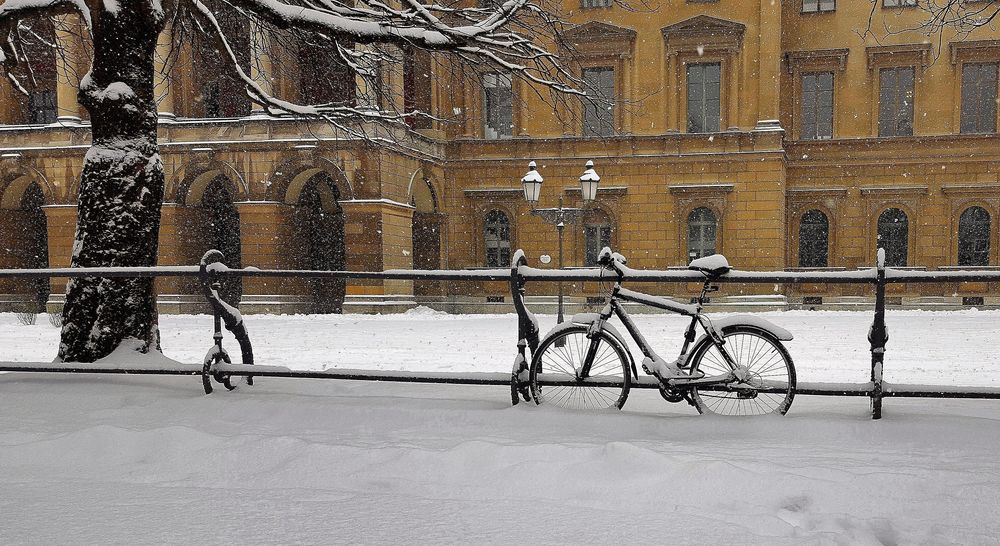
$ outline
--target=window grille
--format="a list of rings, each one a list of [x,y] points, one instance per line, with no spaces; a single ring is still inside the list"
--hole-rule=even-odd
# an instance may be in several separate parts
[[[835,0],[803,0],[801,12],[805,13],[820,12],[834,11],[836,7]]]
[[[802,75],[801,116],[800,138],[804,140],[823,139],[832,139],[833,111],[833,72],[823,72],[821,73],[807,73]]]
[[[606,224],[589,224],[584,226],[585,238],[585,265],[596,265],[599,253],[602,248],[611,246],[611,226]]]
[[[485,216],[484,235],[484,243],[486,254],[486,267],[510,267],[511,257],[510,224],[507,216],[504,212],[497,210],[492,210]]]
[[[721,80],[721,63],[708,63],[706,64],[688,64],[687,69],[687,110],[688,116],[687,133],[695,133],[719,132],[720,128]]]
[[[913,135],[914,68],[910,67],[897,67],[880,69],[879,136],[908,136]]]
[[[961,113],[960,129],[961,133],[992,133],[996,132],[998,72],[998,64],[964,64],[962,72]]]
[[[583,136],[611,136],[614,132],[615,70],[611,67],[598,67],[583,69],[583,78],[586,91],[591,97],[583,99]]]
[[[512,112],[513,107],[512,100],[512,81],[509,75],[495,74],[485,74],[482,78],[484,110],[484,137],[488,139],[510,138],[512,134],[513,119]]]
[[[709,209],[702,206],[693,210],[688,217],[688,261],[716,253],[717,220],[715,214]]]

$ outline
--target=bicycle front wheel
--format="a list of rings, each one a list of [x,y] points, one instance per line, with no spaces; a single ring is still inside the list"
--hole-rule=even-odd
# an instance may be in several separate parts
[[[738,388],[724,385],[691,389],[692,398],[699,412],[726,415],[760,415],[774,413],[784,415],[791,405],[795,392],[796,376],[791,357],[781,342],[770,333],[752,326],[738,325],[723,329],[724,347],[737,366],[742,368],[746,378]],[[692,373],[700,371],[710,376],[728,373],[732,369],[720,352],[720,347],[707,337],[694,349],[692,360]]]
[[[624,348],[609,334],[602,332],[592,340],[587,337],[588,326],[574,325],[546,338],[533,356],[529,377],[531,392],[537,404],[545,403],[572,409],[596,409],[621,408],[627,399],[631,381],[627,355]],[[581,379],[585,359],[592,342],[597,344],[589,374]]]

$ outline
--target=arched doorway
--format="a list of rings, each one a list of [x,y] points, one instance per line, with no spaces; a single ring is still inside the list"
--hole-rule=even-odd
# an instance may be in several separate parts
[[[428,179],[413,180],[411,191],[411,203],[415,208],[412,221],[412,231],[413,269],[435,270],[441,268],[440,258],[441,252],[441,231],[444,219],[437,209],[437,197]],[[442,283],[438,281],[414,281],[414,296],[436,296],[443,295]]]
[[[3,263],[0,267],[13,268],[35,269],[48,267],[48,245],[46,217],[42,209],[45,199],[42,189],[37,183],[32,182],[25,186],[19,199],[5,206],[17,206],[15,210],[5,210],[0,221],[0,229],[10,235],[4,238]],[[49,280],[45,278],[39,279],[15,279],[4,283],[3,291],[13,293],[24,308],[17,310],[37,313],[44,311],[50,290]],[[7,191],[17,191],[15,183]]]
[[[225,257],[224,264],[232,268],[242,268],[241,257],[240,224],[239,214],[234,204],[233,190],[228,178],[221,175],[213,179],[205,188],[200,203],[203,210],[203,220],[206,227],[203,240],[207,250],[214,249],[221,251]],[[242,297],[242,279],[238,277],[228,277],[221,281],[220,294],[225,301],[233,305],[238,305]]]
[[[295,232],[293,253],[300,260],[296,267],[311,270],[345,270],[344,214],[339,202],[340,194],[334,181],[327,173],[321,172],[311,177],[304,185],[294,206],[293,221]],[[345,279],[307,279],[307,285],[310,299],[309,310],[314,313],[341,313],[346,293]]]

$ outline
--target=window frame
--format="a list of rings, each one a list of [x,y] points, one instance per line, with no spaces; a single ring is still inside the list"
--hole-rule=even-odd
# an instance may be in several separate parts
[[[597,259],[600,252],[605,246],[612,247],[614,228],[610,221],[606,221],[602,217],[602,221],[596,222],[588,222],[584,224],[583,250],[584,250],[583,262],[584,266],[593,266],[597,265]],[[599,240],[597,242],[596,247],[592,247],[591,242],[592,233],[596,230],[600,230],[598,233]]]
[[[830,140],[834,138],[836,91],[836,74],[831,70],[824,70],[820,71],[804,71],[800,73],[798,86],[800,91],[798,104],[799,108],[798,139],[803,140]],[[809,132],[806,122],[806,111],[807,99],[806,86],[807,78],[818,78],[824,75],[829,75],[830,79],[829,94],[829,134],[819,134],[821,125],[819,118],[820,108],[819,95],[823,90],[818,89],[818,80],[813,93],[814,125]]]
[[[894,206],[890,206],[883,209],[879,214],[876,220],[876,230],[875,247],[880,249],[880,243],[883,239],[889,240],[888,236],[883,238],[883,225],[890,226],[897,224],[902,224],[903,239],[901,249],[890,249],[887,245],[881,246],[886,252],[885,266],[890,267],[908,267],[910,254],[909,247],[911,238],[909,231],[910,220],[909,215],[902,207]],[[887,221],[883,224],[883,218],[891,219],[885,216],[891,211],[898,211],[902,216],[902,222],[895,221],[891,222]],[[902,263],[897,263],[896,257],[902,253]]]
[[[882,0],[882,8],[895,8],[918,7],[918,0]]]
[[[818,267],[824,268],[829,267],[830,246],[831,236],[831,224],[828,214],[820,208],[811,207],[799,216],[798,229],[798,256],[797,263],[799,268]],[[822,265],[805,265],[803,249],[807,245],[819,248],[818,242],[810,241],[806,241],[803,232],[803,228],[806,224],[807,217],[813,213],[818,213],[822,218],[825,229],[825,233],[823,237],[822,252]],[[818,223],[809,225],[820,225]]]
[[[956,265],[964,267],[980,267],[989,266],[992,249],[992,216],[989,210],[982,206],[974,204],[969,204],[959,213],[958,222],[958,227],[956,231]],[[963,263],[963,257],[970,257],[967,253],[974,255],[986,253],[981,263]],[[969,229],[974,229],[976,225],[969,226],[969,222],[977,223],[982,231],[977,239],[969,241],[967,237],[976,235],[967,233]],[[977,210],[985,214],[985,222],[980,219],[967,219],[967,214]],[[962,247],[977,242],[985,243],[985,249],[979,249],[973,248],[964,250]],[[975,247],[975,243],[970,246]]]
[[[488,72],[480,75],[481,101],[482,135],[484,139],[491,140],[504,140],[513,138],[515,131],[514,99],[515,93],[514,80],[511,75],[497,72]],[[508,85],[507,88],[509,92],[509,116],[510,124],[508,128],[509,133],[502,133],[490,126],[490,103],[487,83],[486,79],[491,77],[496,79],[497,82],[505,80]],[[496,85],[492,88],[500,88],[500,86]],[[491,135],[491,129],[495,134]]]
[[[618,67],[614,64],[596,64],[588,66],[581,67],[581,79],[587,83],[587,72],[611,73],[610,119],[598,119],[601,131],[605,128],[603,122],[607,122],[607,132],[589,132],[588,113],[600,111],[598,107],[585,98],[581,98],[582,107],[581,114],[581,137],[609,137],[618,134],[618,125],[617,120],[619,108],[617,107],[618,97]],[[601,96],[597,99],[607,99],[608,97]],[[589,91],[590,84],[586,83]],[[602,93],[599,89],[596,93]]]
[[[509,267],[512,255],[511,248],[513,247],[512,240],[513,231],[510,216],[506,211],[499,208],[492,208],[484,214],[482,226],[484,256],[483,261],[485,267],[496,268]],[[491,240],[491,227],[495,232],[495,236]],[[491,253],[496,255],[491,261]]]
[[[720,226],[719,215],[712,208],[702,205],[690,209],[685,221],[686,241],[686,250],[685,259],[688,264],[695,259],[714,254],[719,253],[719,238]],[[706,229],[711,225],[712,237],[711,254],[703,253],[708,248],[703,245],[699,246],[697,253],[692,243],[692,227],[698,227],[698,241],[705,242],[705,235]],[[712,218],[712,223],[705,220],[694,218],[699,211],[706,213]]]
[[[985,61],[981,62],[971,61],[960,64],[959,89],[959,134],[993,134],[997,132],[997,99],[1000,92],[1000,63]],[[966,78],[967,70],[973,66],[980,70],[984,67],[993,67],[993,77],[992,96],[983,97],[983,91],[987,86],[982,85],[982,78],[978,79],[976,87],[978,92],[972,101],[972,106],[976,108],[975,115],[972,125],[976,126],[971,130],[966,130],[967,120],[966,116],[967,98],[966,86],[967,82]],[[986,126],[990,130],[981,130]]]
[[[827,13],[836,11],[836,0],[802,0],[800,8],[800,13],[806,14],[819,13]],[[812,3],[815,7],[812,9],[807,9],[807,3]],[[822,6],[826,3],[830,6],[826,8]]]
[[[723,73],[724,69],[722,61],[709,61],[707,62],[697,62],[685,63],[684,75],[685,115],[685,133],[692,134],[708,134],[720,132],[723,126]],[[718,77],[716,94],[717,98],[717,111],[717,117],[712,118],[717,124],[714,130],[691,131],[691,94],[692,84],[691,79],[693,67],[710,67],[708,66],[718,67]],[[708,120],[707,103],[711,100],[706,98],[707,81],[702,73],[701,85],[702,89],[702,97],[701,118],[702,129],[708,129]]]
[[[877,130],[878,137],[907,137],[915,135],[916,103],[916,86],[918,74],[916,67],[909,65],[878,67],[877,72],[878,77]],[[909,117],[908,133],[900,130],[901,112],[905,112],[905,97],[907,93],[899,84],[900,80],[899,75],[908,71],[910,80],[908,113]],[[886,75],[893,73],[892,103],[888,105],[892,110],[892,119],[894,123],[890,126],[883,114],[886,109],[886,104],[882,102],[885,97]]]

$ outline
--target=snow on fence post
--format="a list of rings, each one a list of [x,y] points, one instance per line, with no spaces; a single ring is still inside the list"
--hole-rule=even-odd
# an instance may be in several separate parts
[[[526,401],[530,401],[529,382],[528,378],[529,368],[525,349],[530,346],[532,355],[536,351],[539,343],[539,327],[536,319],[524,304],[525,280],[519,270],[520,266],[528,264],[523,250],[517,249],[512,258],[510,285],[513,303],[518,316],[518,352],[514,362],[511,378],[511,397],[513,405],[517,405],[522,397]]]
[[[212,394],[211,376],[231,391],[235,388],[229,375],[212,371],[219,362],[230,364],[231,360],[227,352],[222,346],[222,322],[240,344],[242,364],[252,365],[254,361],[251,343],[241,314],[238,309],[224,301],[219,294],[220,283],[218,277],[219,272],[229,270],[222,262],[224,256],[220,251],[212,249],[205,253],[200,262],[199,275],[205,296],[213,309],[214,321],[213,345],[206,355],[203,364],[203,386],[206,394]],[[253,375],[246,375],[246,383],[253,386]]]
[[[879,248],[877,252],[877,264],[875,310],[874,320],[868,335],[868,339],[871,345],[872,361],[871,381],[872,387],[870,395],[871,399],[872,416],[874,420],[881,419],[883,390],[883,373],[885,346],[888,340],[888,335],[885,323],[885,248]]]

